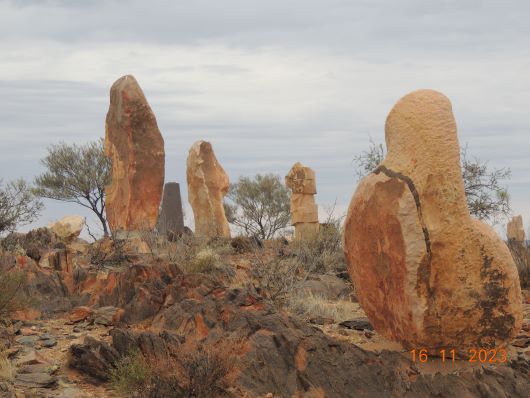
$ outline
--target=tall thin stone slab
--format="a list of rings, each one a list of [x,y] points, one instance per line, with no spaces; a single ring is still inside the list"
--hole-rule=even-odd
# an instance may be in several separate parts
[[[378,168],[360,182],[350,204],[344,228],[344,244],[348,267],[359,301],[375,329],[388,338],[400,342],[408,349],[428,349],[430,353],[440,355],[440,349],[453,350],[467,358],[470,349],[481,350],[502,347],[519,332],[522,323],[521,292],[517,269],[506,245],[490,226],[470,216],[466,201],[460,163],[460,152],[455,121],[450,101],[443,94],[430,90],[420,90],[407,95],[398,101],[387,117],[385,131],[388,153]]]
[[[158,230],[160,234],[165,235],[171,240],[180,235],[184,232],[184,220],[179,183],[173,182],[165,183],[163,194],[158,225]]]
[[[223,168],[218,161],[213,151],[212,145],[208,142],[204,141],[198,141],[190,148],[187,160],[187,171],[188,199],[194,213],[195,229],[196,236],[211,237],[230,237],[230,231],[223,204],[223,200],[229,189],[229,179]]]
[[[131,74],[120,78],[113,85],[110,91],[110,104],[106,119],[105,153],[112,160],[111,182],[106,188],[106,213],[110,228],[112,232],[150,230],[154,228],[157,221],[164,180],[164,166],[165,158],[163,138],[158,128],[155,116],[135,78]]]

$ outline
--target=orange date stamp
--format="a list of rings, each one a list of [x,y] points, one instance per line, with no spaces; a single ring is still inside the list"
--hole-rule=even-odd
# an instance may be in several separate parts
[[[467,350],[467,356],[458,355],[455,349],[440,349],[435,357],[439,357],[443,363],[450,362],[454,362],[458,360],[462,360],[470,362],[496,364],[502,364],[508,361],[506,349],[476,349],[472,348]],[[412,362],[418,362],[425,363],[429,361],[430,357],[427,349],[414,349],[410,351]]]

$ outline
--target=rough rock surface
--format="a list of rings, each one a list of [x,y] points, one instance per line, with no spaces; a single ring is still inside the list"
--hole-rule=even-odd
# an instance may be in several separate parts
[[[522,316],[519,277],[508,248],[489,226],[471,217],[466,203],[460,165],[460,151],[456,131],[456,125],[449,100],[442,94],[429,90],[421,90],[403,97],[394,107],[387,118],[385,131],[388,154],[376,170],[361,181],[351,201],[345,225],[345,252],[359,301],[375,329],[386,337],[400,342],[407,348],[427,348],[435,352],[440,348],[453,348],[465,354],[469,348],[485,348],[501,346],[514,336],[521,327]]]
[[[228,176],[218,161],[213,151],[212,145],[208,142],[204,141],[196,141],[190,149],[187,161],[187,170],[188,200],[193,210],[195,223],[195,233],[197,236],[210,237],[230,237],[230,232],[223,205],[223,199],[229,188],[229,181]]]
[[[407,351],[373,351],[357,346],[359,335],[371,340],[382,337],[369,330],[369,323],[361,319],[363,312],[342,326],[334,337],[323,332],[327,326],[317,327],[277,309],[269,302],[262,299],[252,287],[226,288],[226,271],[203,274],[184,274],[173,264],[162,261],[146,261],[145,257],[132,264],[123,264],[115,269],[86,267],[81,259],[70,254],[61,268],[36,272],[37,264],[27,257],[19,256],[14,266],[22,266],[29,271],[33,288],[41,293],[48,306],[53,304],[49,297],[62,294],[71,303],[85,303],[92,308],[77,308],[68,316],[35,322],[18,322],[8,328],[13,335],[8,340],[8,355],[17,365],[20,373],[50,374],[58,379],[57,386],[40,385],[36,390],[44,396],[74,397],[75,390],[84,397],[115,397],[108,384],[99,382],[108,379],[109,372],[120,356],[136,349],[163,364],[169,353],[177,352],[189,343],[215,350],[218,345],[234,343],[235,369],[230,385],[233,396],[253,398],[269,396],[280,397],[476,397],[523,397],[530,387],[530,360],[528,342],[530,327],[527,321],[513,342],[522,347],[516,353],[510,352],[507,363],[474,366],[463,360],[454,365],[439,365],[440,372],[422,370],[419,363],[413,364]],[[98,316],[110,320],[113,326],[103,326],[94,319]],[[530,307],[526,305],[526,317],[530,317]],[[115,321],[115,315],[120,315],[119,325]],[[235,262],[240,262],[246,255],[241,255]],[[168,393],[154,396],[172,396]],[[26,387],[15,385],[18,390]]]
[[[521,215],[515,216],[508,222],[507,227],[507,236],[508,240],[512,240],[516,241],[521,242],[525,240],[525,233],[523,225],[523,220]]]
[[[55,222],[50,223],[47,227],[49,229],[58,237],[63,241],[68,242],[72,241],[79,236],[85,224],[85,218],[81,216],[73,215],[70,216],[66,216]]]
[[[171,182],[165,184],[164,188],[160,214],[158,222],[158,229],[159,233],[167,236],[171,241],[184,233],[184,220],[179,183]]]
[[[318,208],[315,202],[314,196],[316,193],[316,184],[315,173],[311,168],[303,166],[300,162],[296,162],[291,169],[285,178],[286,184],[292,191],[291,200],[291,217],[292,225],[295,226],[295,239],[301,240],[310,238],[316,234],[319,228],[318,217]]]
[[[239,343],[235,360],[237,377],[231,383],[240,393],[235,396],[263,397],[270,393],[278,397],[442,397],[491,396],[500,397],[523,396],[530,385],[528,377],[528,361],[517,357],[502,365],[472,367],[465,361],[460,362],[447,374],[422,373],[411,361],[408,353],[384,351],[378,353],[364,350],[354,345],[328,337],[320,330],[299,319],[277,312],[273,307],[246,289],[229,289],[221,285],[213,277],[197,274],[176,276],[166,290],[165,304],[151,322],[151,330],[115,329],[111,331],[112,347],[105,347],[105,352],[122,354],[137,349],[144,355],[163,361],[172,350],[191,340],[199,341],[201,346],[214,347],[223,342]],[[78,365],[95,375],[105,368],[107,361],[86,352],[93,351],[94,342],[87,341],[83,348],[76,346],[76,350],[86,355]]]
[[[156,224],[164,180],[164,163],[165,159],[163,138],[158,128],[155,116],[134,76],[127,75],[120,78],[113,85],[110,91],[110,104],[106,119],[105,152],[112,162],[111,184],[106,188],[106,212],[109,225],[112,231],[136,231],[153,229]]]

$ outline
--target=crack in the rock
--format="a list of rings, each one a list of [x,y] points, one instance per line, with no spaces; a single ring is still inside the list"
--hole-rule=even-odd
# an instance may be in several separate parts
[[[396,178],[406,183],[414,199],[416,206],[419,219],[423,232],[427,255],[427,262],[425,265],[426,269],[424,270],[425,274],[422,277],[429,293],[429,294],[433,294],[430,285],[430,275],[432,258],[431,243],[428,229],[424,220],[423,217],[419,194],[413,182],[410,177],[406,176],[401,173],[393,171],[382,165],[380,165],[375,169],[373,173],[376,174],[382,173],[391,178]]]

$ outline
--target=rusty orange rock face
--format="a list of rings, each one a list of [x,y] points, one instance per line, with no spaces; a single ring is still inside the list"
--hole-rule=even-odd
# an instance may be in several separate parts
[[[187,172],[188,200],[193,210],[195,225],[195,234],[199,236],[208,237],[230,237],[230,231],[223,205],[223,200],[229,189],[229,180],[228,176],[219,162],[216,157],[211,144],[205,141],[196,141],[189,151],[187,162]]]
[[[519,331],[522,321],[521,294],[518,274],[508,248],[489,226],[471,217],[466,202],[460,164],[460,151],[450,102],[444,95],[431,90],[421,90],[403,97],[394,107],[387,118],[385,131],[388,154],[376,170],[361,181],[351,201],[345,225],[345,253],[360,302],[375,329],[388,338],[400,342],[407,348],[426,348],[434,352],[442,348],[453,348],[462,353],[471,348],[490,348],[502,346]]]
[[[164,180],[164,166],[165,158],[163,138],[158,128],[155,116],[134,76],[127,75],[117,80],[113,85],[110,92],[110,104],[106,120],[105,154],[112,160],[112,177],[110,185],[106,189],[106,212],[109,225],[112,231],[135,231],[153,229],[156,224]]]

